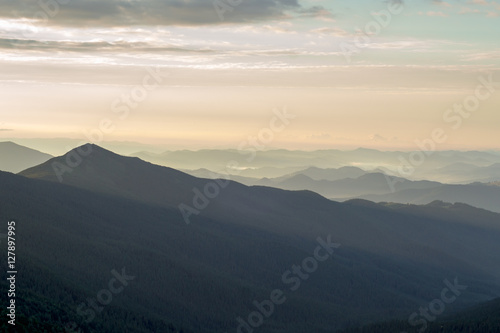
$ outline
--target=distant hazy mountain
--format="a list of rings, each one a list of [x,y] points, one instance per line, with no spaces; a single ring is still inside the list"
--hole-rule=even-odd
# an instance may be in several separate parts
[[[335,155],[331,155],[325,152],[313,152],[299,151],[279,150],[259,151],[257,152],[249,150],[206,150],[192,151],[187,150],[177,151],[168,151],[161,154],[155,154],[144,152],[137,153],[131,155],[156,164],[167,166],[179,169],[191,169],[204,168],[212,170],[225,170],[228,163],[234,161],[238,163],[240,168],[234,170],[239,173],[245,169],[254,170],[262,168],[268,168],[268,170],[261,169],[259,173],[253,176],[260,177],[266,176],[262,172],[274,172],[278,169],[290,168],[283,174],[300,170],[312,165],[325,166],[323,165],[337,166]],[[251,176],[247,174],[240,174],[243,176]],[[270,176],[276,176],[276,173]]]
[[[179,169],[194,176],[204,178],[213,178],[217,174],[221,177],[225,178],[229,176],[234,180],[247,184],[253,184],[261,178],[271,178],[284,177],[288,176],[292,173],[298,172],[305,169],[305,167],[288,167],[283,168],[275,167],[261,167],[257,168],[249,168],[237,170],[233,169],[229,170],[227,168],[216,172],[203,168],[194,170],[184,169]]]
[[[4,141],[11,141],[21,145],[25,146],[57,156],[64,154],[71,149],[82,145],[82,140],[84,143],[86,139],[82,132],[82,138],[78,139],[70,138],[9,138]],[[146,150],[155,153],[163,152],[169,148],[163,145],[156,145],[146,144],[130,141],[101,141],[99,145],[118,153],[127,155],[139,151]]]
[[[432,188],[440,185],[442,183],[426,181],[412,181],[399,177],[390,177],[378,172],[368,172],[356,167],[342,167],[338,169],[324,169],[312,167],[276,178],[267,178],[259,179],[237,176],[231,176],[215,173],[205,169],[201,169],[193,171],[188,171],[189,174],[199,177],[208,178],[228,178],[249,186],[259,185],[273,187],[288,190],[310,190],[328,198],[337,199],[342,199],[369,194],[387,194],[398,190],[407,189],[417,189]]]
[[[214,172],[210,170],[201,168],[203,169],[191,170],[179,170],[181,171],[198,178],[215,179],[230,179],[237,182],[250,186],[255,185],[260,181],[260,179],[249,177],[245,177],[237,175],[233,175]]]
[[[303,174],[299,174],[295,176],[280,181],[275,179],[265,179],[260,181],[258,185],[270,186],[288,190],[310,190],[329,198],[334,198],[339,199],[368,194],[386,194],[405,189],[430,189],[441,185],[440,183],[427,181],[412,181],[399,177],[388,177],[384,174],[380,173],[366,173],[361,176],[354,178],[346,178],[333,181],[323,180],[315,180]]]
[[[238,170],[235,172],[233,171],[232,173],[238,176],[242,177],[258,179],[263,178],[273,178],[285,176],[295,172],[298,172],[306,168],[305,166],[287,167],[274,167],[270,166],[268,167],[263,167],[249,168]]]
[[[324,169],[315,167],[310,167],[304,170],[299,171],[273,180],[278,181],[282,181],[295,176],[300,175],[304,175],[314,180],[325,180],[332,181],[349,178],[357,178],[368,173],[368,172],[356,167],[349,166],[345,166],[337,169],[331,168]]]
[[[328,180],[333,181],[348,178],[357,178],[362,175],[367,174],[368,172],[356,167],[343,167],[336,169],[332,168],[328,169],[323,169],[315,167],[310,167],[297,171],[290,172],[290,168],[270,168],[248,169],[243,171],[237,175],[230,175],[211,171],[207,169],[189,170],[185,170],[185,172],[196,177],[213,179],[214,178],[225,178],[229,177],[233,180],[246,185],[277,185],[288,180],[292,180],[297,177],[305,176],[312,180]],[[272,173],[279,175],[275,177],[268,177],[270,176],[256,178],[249,176],[245,177],[241,175],[273,174]],[[280,188],[280,186],[274,186]]]
[[[34,304],[22,311],[35,314],[41,307],[57,324],[61,320],[78,320],[77,309],[80,304],[107,286],[111,270],[124,268],[137,278],[90,324],[82,323],[83,328],[98,332],[123,332],[125,326],[136,332],[174,332],[178,331],[204,333],[237,331],[239,317],[247,319],[255,309],[255,302],[267,300],[274,289],[284,290],[286,299],[259,328],[259,332],[268,333],[330,332],[351,325],[360,325],[370,322],[405,318],[442,288],[443,279],[457,279],[470,287],[452,306],[460,308],[500,295],[498,256],[500,249],[500,215],[465,205],[437,203],[425,206],[389,204],[381,205],[360,199],[338,204],[310,191],[289,191],[259,186],[248,187],[235,182],[227,183],[193,177],[173,169],[153,165],[135,158],[121,156],[96,146],[84,146],[80,150],[88,153],[62,177],[62,185],[54,173],[54,166],[73,161],[77,150],[20,173],[25,177],[0,172],[0,220],[18,219],[20,238],[18,257],[23,258],[22,304]],[[306,275],[295,276],[292,266],[309,264],[319,243],[318,238],[342,244],[334,250],[330,259],[320,262]],[[200,209],[187,226],[178,207],[180,202]],[[64,300],[65,306],[50,302],[46,300]],[[0,266],[7,260],[1,256]]]
[[[415,167],[411,175],[401,174],[397,176],[413,179],[429,179],[437,181],[442,181],[435,173],[436,169],[457,163],[465,163],[477,166],[485,167],[495,163],[500,163],[500,155],[487,151],[436,151],[429,154],[418,151],[414,152],[382,151],[362,148],[346,151],[332,149],[328,150],[308,151],[275,150],[257,151],[249,149],[245,150],[234,150],[209,149],[194,151],[185,150],[177,151],[169,151],[159,154],[144,152],[136,153],[132,155],[153,163],[179,169],[187,169],[194,170],[203,168],[220,172],[225,170],[228,162],[235,161],[239,164],[238,176],[261,178],[274,178],[285,175],[272,172],[282,168],[299,168],[286,173],[291,173],[311,167],[327,169],[348,166],[353,166],[368,170],[384,169],[396,172],[402,168],[410,165],[410,156],[416,154],[424,156],[424,162]],[[270,168],[267,174],[265,168]]]
[[[427,204],[433,201],[438,200],[455,203],[465,203],[476,207],[485,209],[496,212],[500,212],[500,187],[493,184],[474,183],[466,185],[447,185],[443,184],[434,188],[424,189],[412,189],[400,190],[394,193],[378,195],[374,194],[370,195],[362,195],[361,198],[377,202],[389,202],[419,204]]]
[[[10,172],[16,173],[21,171],[27,168],[37,165],[46,161],[53,157],[51,155],[43,153],[39,151],[16,144],[12,142],[0,142],[0,170]]]
[[[465,163],[456,163],[445,167],[437,169],[435,173],[435,177],[439,177],[444,182],[462,183],[481,182],[491,182],[500,180],[500,163],[496,163],[491,165],[482,167]]]

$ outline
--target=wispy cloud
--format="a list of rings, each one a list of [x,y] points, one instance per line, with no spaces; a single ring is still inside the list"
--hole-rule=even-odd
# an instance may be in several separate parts
[[[451,14],[457,14],[461,15],[470,14],[482,14],[488,17],[495,17],[499,16],[500,12],[500,3],[496,2],[496,1],[478,0],[456,1],[448,2],[441,0],[432,0],[433,4],[447,10],[446,13],[438,11],[419,12],[418,15],[439,16],[448,16]]]
[[[441,0],[434,0],[432,1],[434,5],[437,5],[443,7],[451,7],[453,6],[449,3],[445,1]]]
[[[319,134],[315,134],[307,135],[306,137],[307,139],[320,140],[327,140],[332,139],[332,136],[328,133],[317,133]]]
[[[482,12],[479,9],[475,8],[466,7],[462,7],[460,11],[459,10],[459,14],[463,15],[464,14],[469,14],[473,13],[476,14]]]
[[[191,53],[210,53],[214,51],[207,49],[203,49],[185,48],[173,45],[164,45],[156,43],[142,42],[114,41],[116,42],[98,41],[85,42],[81,41],[43,41],[35,40],[13,39],[0,39],[0,49],[6,49],[48,51],[81,52],[120,52],[124,51],[133,52],[156,52]]]
[[[46,23],[50,25],[90,27],[102,26],[163,25],[196,25],[219,24],[230,22],[240,23],[290,18],[292,14],[313,17],[328,17],[332,14],[321,6],[305,7],[296,0],[262,0],[244,1],[227,14],[222,23],[216,12],[213,1],[205,0],[191,0],[187,1],[177,0],[126,1],[112,0],[88,1],[84,0],[72,0],[66,4],[60,5],[48,19]],[[0,17],[9,18],[33,18],[41,9],[36,1],[24,0],[0,0]]]
[[[306,17],[319,18],[325,20],[332,21],[334,17],[334,15],[329,11],[323,7],[321,6],[312,6],[314,7],[305,8],[301,8],[295,11],[299,14],[300,17]]]
[[[463,56],[463,60],[466,61],[475,62],[483,60],[500,60],[500,51],[491,51],[489,52],[477,52]]]
[[[420,11],[416,14],[423,16],[436,17],[448,17],[449,15],[441,11],[430,11],[424,12]]]
[[[435,16],[446,17],[449,16],[441,11],[429,11],[425,14],[428,16]]]
[[[349,36],[354,35],[341,28],[337,27],[321,27],[323,28],[318,28],[310,30],[310,33],[320,35],[334,36],[341,37]]]
[[[463,15],[466,14],[483,14],[488,17],[495,17],[499,16],[500,12],[500,4],[495,1],[477,0],[471,0],[466,2],[466,6],[461,6],[459,13]]]
[[[490,3],[484,0],[472,0],[467,2],[470,4],[473,4],[486,6],[490,5]]]

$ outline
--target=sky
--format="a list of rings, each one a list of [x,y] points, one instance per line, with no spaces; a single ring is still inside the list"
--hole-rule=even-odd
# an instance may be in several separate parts
[[[131,141],[179,149],[236,148],[250,137],[261,137],[259,148],[313,149],[345,149],[364,147],[385,150],[416,150],[424,140],[434,140],[436,149],[499,149],[500,99],[500,0],[369,0],[119,0],[0,0],[0,140],[16,138],[68,138],[86,141]],[[270,126],[277,112],[292,114],[278,132]],[[438,141],[433,135],[437,129],[443,133]]]

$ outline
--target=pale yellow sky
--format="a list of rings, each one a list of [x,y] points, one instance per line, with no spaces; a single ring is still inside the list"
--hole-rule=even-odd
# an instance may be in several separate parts
[[[135,17],[131,11],[125,21],[103,7],[98,20],[85,21],[94,7],[81,7],[78,16],[71,4],[62,7],[45,21],[32,21],[32,10],[17,8],[17,16],[12,16],[14,3],[0,5],[0,28],[0,138],[64,137],[91,141],[86,133],[98,130],[104,141],[130,141],[188,148],[237,147],[240,142],[266,128],[273,117],[272,109],[285,107],[297,117],[266,146],[293,149],[352,148],[365,147],[384,149],[415,149],[415,140],[426,139],[435,128],[443,128],[449,137],[437,149],[499,149],[500,99],[500,43],[497,35],[500,19],[500,4],[494,1],[459,4],[455,2],[405,2],[396,14],[390,6],[398,1],[362,1],[358,2],[304,1],[289,5],[281,4],[270,11],[243,6],[234,10],[234,16],[220,19],[211,6],[199,0],[187,2],[181,16],[159,16],[153,10],[146,16]],[[480,79],[489,77],[496,83],[480,90],[489,93],[470,116],[447,110],[475,95]],[[378,20],[382,11],[393,11],[390,22],[375,33],[358,30]],[[345,45],[355,46],[355,53],[346,56]],[[106,131],[99,129],[104,120]]]
[[[445,111],[475,91],[471,89],[432,91],[421,89],[399,91],[387,89],[361,89],[330,87],[160,87],[149,93],[146,99],[130,110],[127,118],[120,119],[121,113],[113,113],[110,97],[119,98],[123,93],[127,94],[135,86],[103,86],[52,84],[48,85],[30,84],[30,98],[26,98],[15,86],[4,85],[0,104],[1,110],[26,110],[3,115],[4,122],[3,127],[13,127],[14,131],[0,132],[0,137],[52,137],[89,138],[83,133],[98,129],[103,119],[109,119],[113,124],[113,129],[104,133],[104,141],[129,140],[147,143],[180,145],[184,141],[187,148],[225,146],[232,149],[241,141],[267,127],[273,116],[273,109],[286,107],[289,112],[297,116],[284,131],[277,134],[269,146],[299,149],[369,147],[384,149],[413,149],[415,139],[425,139],[434,128],[441,127],[450,132],[449,139],[439,148],[444,149],[495,149],[498,143],[492,139],[498,136],[500,93],[483,102],[480,107],[456,130],[442,119]]]

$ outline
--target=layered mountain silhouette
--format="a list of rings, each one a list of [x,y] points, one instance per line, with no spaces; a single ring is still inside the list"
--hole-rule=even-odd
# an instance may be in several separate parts
[[[458,185],[445,184],[438,182],[422,180],[418,181],[413,181],[400,177],[391,176],[380,172],[370,172],[354,167],[344,167],[337,169],[324,169],[312,167],[304,170],[280,177],[259,179],[237,176],[230,176],[230,178],[246,185],[257,185],[273,187],[289,190],[309,190],[331,199],[342,201],[353,198],[360,198],[378,202],[388,202],[422,204],[427,204],[436,200],[463,203],[500,213],[500,188],[489,186],[497,184],[493,182],[488,184],[477,183]],[[203,169],[190,174],[208,178],[227,177],[227,175],[219,174]],[[471,170],[479,169],[477,167],[472,167]],[[469,164],[463,167],[469,168]]]
[[[496,181],[500,179],[500,163],[496,163],[486,166],[477,166],[472,164],[464,163],[456,163],[436,170],[436,175],[443,179],[443,182],[465,183],[476,182],[487,182]]]
[[[351,166],[345,166],[337,169],[329,168],[324,169],[316,167],[310,167],[304,170],[299,171],[283,177],[274,179],[277,181],[281,181],[294,176],[300,175],[304,175],[314,180],[321,180],[334,181],[349,178],[357,178],[368,173],[368,172],[360,168]]]
[[[425,181],[412,181],[399,177],[389,177],[382,173],[365,173],[359,177],[334,180],[315,180],[304,174],[299,174],[283,180],[262,180],[257,184],[276,187],[289,190],[310,190],[329,198],[339,199],[352,197],[356,197],[367,194],[386,194],[407,189],[431,189],[437,187],[442,184],[437,182]]]
[[[10,142],[0,142],[0,170],[10,172],[17,173],[25,169],[30,167],[35,166],[48,160],[53,157],[51,155]]]
[[[430,188],[400,190],[393,193],[377,195],[378,194],[362,195],[358,197],[377,202],[389,202],[419,204],[427,204],[433,201],[438,200],[455,203],[466,203],[473,206],[497,212],[500,212],[500,187],[493,184],[474,183],[466,185],[452,185],[442,184],[438,186]]]
[[[217,172],[222,172],[226,170],[226,166],[229,161],[238,161],[241,169],[229,171],[234,175],[256,178],[274,178],[291,174],[311,167],[326,169],[339,168],[347,166],[360,167],[364,170],[390,172],[395,173],[403,166],[409,165],[410,155],[415,154],[424,156],[425,162],[417,166],[411,176],[413,180],[424,179],[442,182],[449,182],[458,183],[480,181],[489,181],[498,174],[496,170],[490,170],[486,168],[500,162],[500,157],[498,153],[482,151],[435,151],[430,154],[426,154],[420,151],[413,152],[381,151],[363,148],[343,152],[335,149],[312,151],[271,150],[259,151],[257,155],[253,149],[241,150],[207,150],[191,151],[187,150],[169,151],[159,154],[147,152],[140,152],[131,155],[159,165],[168,166],[179,169],[196,170],[200,168],[208,169]],[[466,164],[476,168],[475,174],[454,174],[454,165]],[[320,180],[310,174],[305,174],[313,179]],[[445,174],[449,166],[451,174]],[[341,178],[356,178],[355,175]],[[321,178],[328,180],[338,180],[336,179]]]
[[[375,203],[363,200],[352,200],[342,203],[335,202],[309,191],[290,191],[260,186],[247,186],[231,181],[196,178],[176,170],[151,164],[136,158],[120,156],[95,145],[86,145],[16,175],[0,172],[0,220],[16,220],[19,234],[18,256],[23,259],[24,278],[20,280],[21,299],[27,304],[26,315],[38,313],[41,308],[51,317],[37,317],[41,325],[50,322],[55,333],[68,321],[75,321],[83,330],[94,332],[174,332],[237,332],[240,318],[246,319],[257,307],[253,304],[269,299],[272,290],[281,289],[287,299],[257,328],[261,332],[332,332],[338,329],[387,320],[405,318],[442,288],[443,279],[457,279],[469,287],[448,310],[452,312],[500,296],[498,256],[500,248],[500,215],[466,205],[436,202],[423,206]],[[107,286],[113,269],[123,269],[136,278],[88,323],[78,312],[79,306]],[[282,279],[285,273],[314,255],[319,239],[340,244],[326,261],[318,262],[316,268],[290,282]],[[198,208],[188,224],[179,208],[181,204]],[[197,196],[206,198],[200,202],[193,201]],[[62,309],[59,305],[60,299],[66,304]]]

